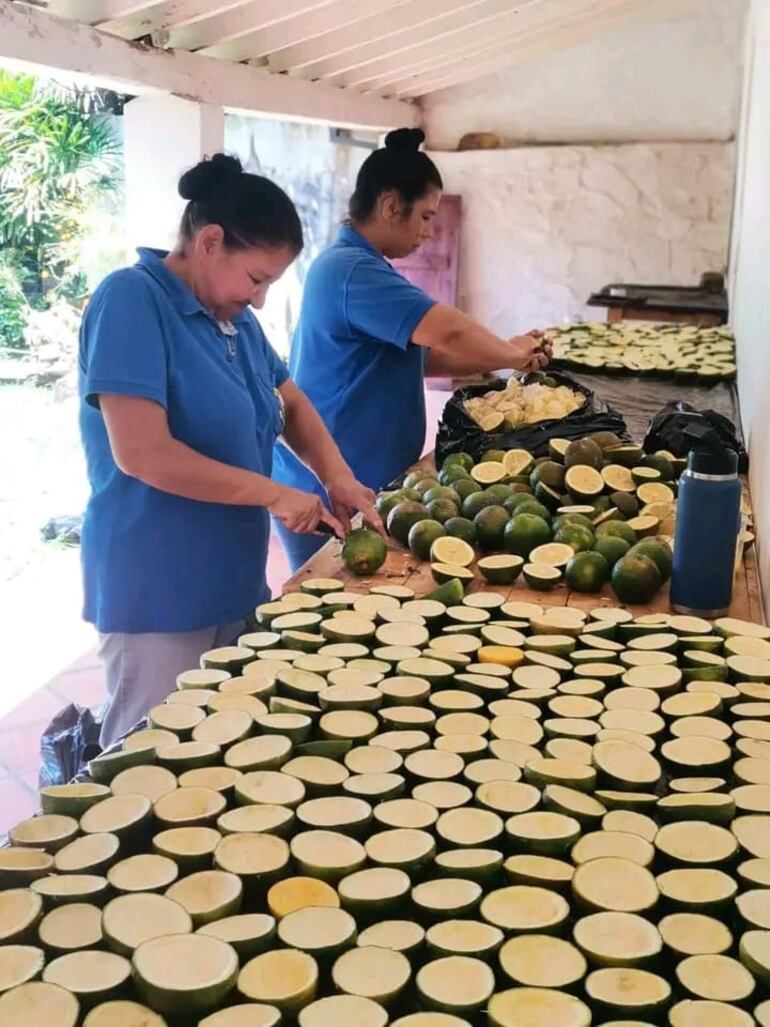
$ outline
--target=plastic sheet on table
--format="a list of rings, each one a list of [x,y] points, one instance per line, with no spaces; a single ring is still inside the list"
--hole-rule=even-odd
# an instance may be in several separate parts
[[[735,385],[730,383],[720,383],[711,387],[688,385],[650,377],[628,376],[616,377],[573,373],[572,378],[586,388],[592,390],[610,406],[621,411],[633,438],[641,442],[647,432],[650,420],[671,401],[681,401],[700,411],[709,409],[728,418],[735,426],[739,439],[741,434],[737,391]]]

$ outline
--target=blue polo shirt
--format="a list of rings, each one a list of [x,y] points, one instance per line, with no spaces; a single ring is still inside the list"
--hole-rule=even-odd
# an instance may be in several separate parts
[[[83,527],[82,547],[85,593],[84,617],[103,632],[176,632],[197,630],[235,621],[270,596],[264,579],[270,521],[265,508],[201,502],[162,492],[120,472],[113,458],[98,400],[101,393],[143,397],[164,407],[172,436],[203,455],[237,467],[270,476],[275,441],[282,429],[282,408],[276,389],[289,377],[286,369],[267,341],[255,317],[247,310],[233,320],[233,337],[198,301],[185,284],[162,263],[165,252],[140,248],[137,264],[109,275],[96,290],[82,320],[79,356],[80,424],[91,490]]]
[[[341,227],[335,242],[315,260],[307,275],[299,321],[293,341],[289,364],[293,380],[309,397],[359,481],[377,491],[419,459],[424,442],[426,423],[423,384],[425,350],[411,343],[412,332],[436,302],[404,278],[363,236],[350,227]],[[323,490],[314,476],[282,443],[276,450],[274,477],[279,481],[323,496]]]

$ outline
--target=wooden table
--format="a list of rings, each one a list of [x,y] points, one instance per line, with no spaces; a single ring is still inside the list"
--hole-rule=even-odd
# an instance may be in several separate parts
[[[313,578],[336,578],[345,582],[346,590],[365,593],[376,584],[397,584],[410,586],[420,598],[437,587],[432,577],[429,563],[417,560],[409,551],[389,539],[387,559],[382,568],[372,577],[356,577],[346,569],[340,557],[341,543],[332,539],[287,581],[284,587],[285,592],[298,591],[303,581]],[[522,577],[512,586],[492,586],[478,576],[467,591],[490,591],[502,595],[509,601],[531,602],[543,606],[570,606],[588,610],[601,606],[622,606],[607,585],[599,594],[577,593],[562,585],[549,592],[531,590]],[[739,619],[765,623],[760,591],[755,550],[753,544],[747,551],[736,578],[729,615]],[[635,616],[653,613],[671,612],[669,588],[666,584],[647,606],[626,606]],[[425,466],[428,458],[423,458],[419,466]]]

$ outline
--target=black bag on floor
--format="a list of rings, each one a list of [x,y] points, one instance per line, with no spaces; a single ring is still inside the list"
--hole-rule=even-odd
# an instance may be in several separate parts
[[[42,764],[39,774],[39,788],[68,783],[77,777],[92,759],[102,751],[99,744],[100,725],[89,708],[70,703],[55,716],[41,737],[41,750]]]
[[[686,457],[694,443],[693,438],[686,433],[685,429],[692,425],[707,426],[713,429],[718,435],[726,448],[735,451],[738,455],[738,465],[739,473],[746,473],[748,469],[748,455],[732,421],[726,417],[712,410],[699,411],[687,403],[680,401],[671,401],[651,418],[643,444],[644,450],[649,453],[661,450],[667,450],[677,457]]]
[[[623,441],[630,441],[626,424],[621,415],[587,388],[563,372],[549,370],[547,376],[540,372],[533,372],[521,377],[522,384],[536,384],[546,378],[584,395],[585,400],[582,406],[564,418],[547,420],[508,431],[493,433],[484,432],[463,408],[465,400],[496,390],[503,390],[506,384],[504,380],[478,386],[470,386],[456,391],[447,403],[437,430],[436,443],[436,466],[440,467],[447,455],[457,452],[467,452],[477,461],[486,450],[524,448],[536,457],[547,455],[549,441],[553,438],[577,439],[599,431],[612,431]]]

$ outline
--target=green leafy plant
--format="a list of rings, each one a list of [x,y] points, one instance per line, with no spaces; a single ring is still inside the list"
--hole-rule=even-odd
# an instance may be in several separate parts
[[[46,302],[47,293],[58,292],[76,300],[86,291],[83,270],[71,262],[73,241],[82,235],[82,222],[92,208],[120,191],[121,147],[106,113],[100,112],[93,93],[0,71],[0,248],[16,250],[22,263],[32,271],[31,291]],[[30,294],[30,281],[26,282],[25,291]]]
[[[14,250],[0,250],[0,347],[9,348],[23,348],[25,342],[24,335],[28,305],[22,286],[25,275]]]

